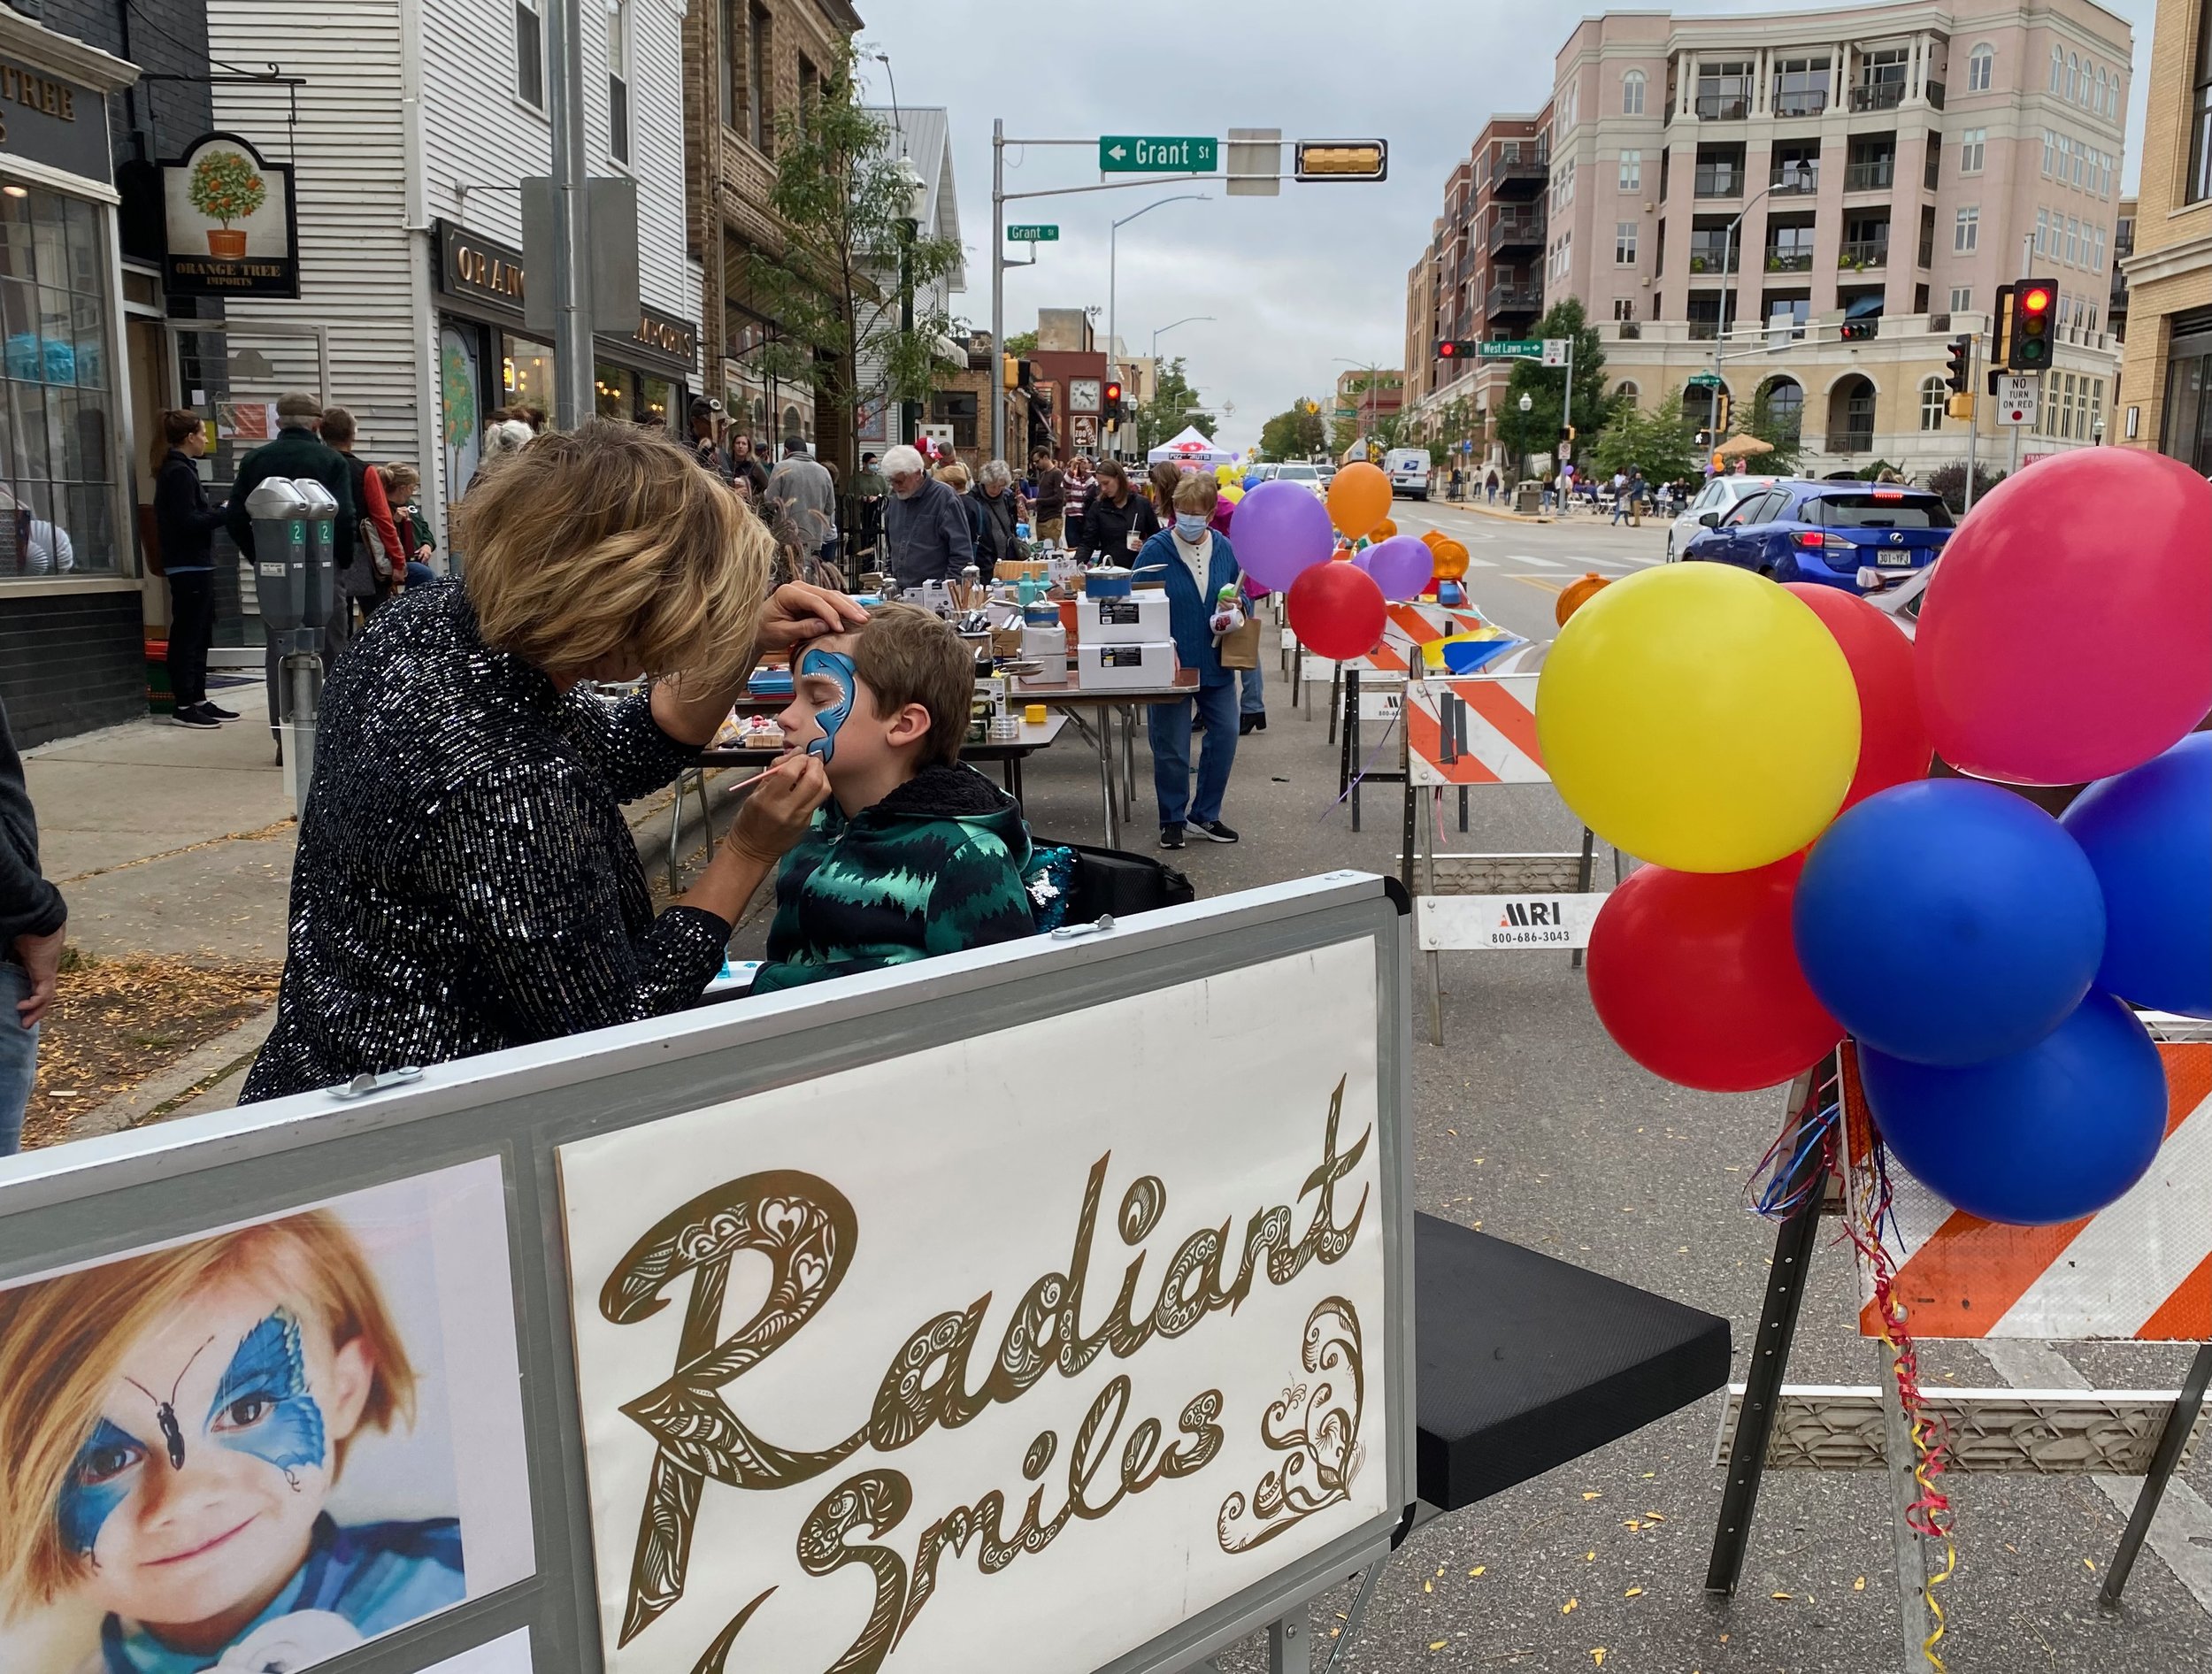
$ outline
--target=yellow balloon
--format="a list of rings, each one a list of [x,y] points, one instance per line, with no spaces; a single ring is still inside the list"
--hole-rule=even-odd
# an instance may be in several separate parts
[[[1628,854],[1678,871],[1725,873],[1770,864],[1809,844],[1835,817],[1856,768],[1862,721],[1854,679],[1836,641],[1809,607],[1771,581],[1723,564],[1657,565],[1617,581],[1585,602],[1562,628],[1540,676],[1535,719],[1546,766],[1563,800],[1594,832]]]
[[[1245,491],[1239,484],[1230,483],[1218,489],[1218,496],[1233,504],[1237,503],[1244,495]]]

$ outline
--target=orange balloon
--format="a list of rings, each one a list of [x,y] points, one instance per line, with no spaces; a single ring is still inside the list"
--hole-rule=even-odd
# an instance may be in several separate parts
[[[1459,581],[1463,580],[1469,567],[1469,555],[1464,544],[1448,539],[1437,547],[1434,568],[1435,578],[1440,580]]]
[[[1354,538],[1368,534],[1388,518],[1392,503],[1392,492],[1388,475],[1372,464],[1358,462],[1341,467],[1329,485],[1327,502],[1331,518],[1339,530]]]
[[[1394,520],[1386,517],[1370,532],[1370,540],[1376,542],[1396,536],[1399,532]]]
[[[1572,614],[1600,590],[1609,584],[1608,580],[1594,572],[1587,572],[1581,578],[1565,587],[1559,595],[1555,603],[1555,622],[1563,627]]]

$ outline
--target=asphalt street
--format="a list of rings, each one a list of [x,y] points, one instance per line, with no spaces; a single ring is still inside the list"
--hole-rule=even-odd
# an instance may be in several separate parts
[[[1336,1666],[1347,1674],[1408,1669],[1824,1674],[1925,1667],[1901,1649],[1881,1474],[1776,1471],[1766,1478],[1740,1591],[1718,1600],[1701,1588],[1723,1481],[1712,1461],[1720,1404],[1717,1396],[1575,1463],[1429,1525],[1387,1565],[1363,1635]],[[1768,1271],[1774,1229],[1745,1209],[1745,1188],[1784,1116],[1782,1090],[1733,1097],[1694,1094],[1658,1081],[1623,1056],[1594,1020],[1582,977],[1560,953],[1503,952],[1445,957],[1444,1047],[1415,1041],[1417,1207],[1729,1317],[1741,1378]],[[1946,1665],[1956,1674],[2111,1667],[2154,1674],[2212,1668],[2212,1458],[2201,1453],[2177,1486],[2117,1616],[2101,1615],[2095,1598],[2125,1515],[2091,1478],[1952,1476],[1959,1568],[1944,1592]],[[1362,831],[1336,802],[1338,760],[1320,702],[1302,712],[1271,659],[1267,729],[1241,741],[1224,818],[1244,835],[1234,848],[1194,843],[1178,860],[1206,896],[1343,866],[1395,869],[1402,792],[1379,785],[1363,797]],[[1401,529],[1441,528],[1468,544],[1472,598],[1496,622],[1536,638],[1550,635],[1556,591],[1586,572],[1621,577],[1662,558],[1665,526],[1613,528],[1601,517],[1538,526],[1401,501]],[[2162,1347],[1930,1344],[1922,1357],[1930,1385],[2171,1389],[2179,1382],[2186,1351]],[[1789,1381],[1873,1385],[1876,1351],[1858,1336],[1853,1258],[1839,1231],[1816,1251]],[[1548,785],[1475,791],[1467,835],[1446,820],[1447,847],[1503,852],[1571,849],[1580,830]],[[1040,835],[1099,841],[1097,757],[1072,733],[1027,768],[1030,822]],[[1148,755],[1140,740],[1138,818],[1125,843],[1148,849],[1154,838]],[[1351,1595],[1348,1586],[1315,1607],[1314,1634],[1325,1650]],[[1224,1670],[1265,1669],[1263,1639],[1224,1653]]]

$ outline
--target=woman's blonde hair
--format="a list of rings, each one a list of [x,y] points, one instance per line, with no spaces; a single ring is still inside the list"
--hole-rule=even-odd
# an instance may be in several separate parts
[[[454,511],[453,544],[468,555],[464,580],[486,644],[553,673],[578,670],[618,655],[656,676],[680,675],[707,687],[735,682],[749,666],[774,557],[774,542],[762,522],[664,433],[617,421],[595,419],[569,433],[548,432],[477,480]]]
[[[403,462],[390,462],[375,466],[385,487],[388,496],[396,504],[403,502],[420,487],[420,474],[415,466]]]
[[[1215,509],[1218,496],[1218,485],[1214,478],[1202,472],[1184,474],[1172,489],[1172,505],[1176,511],[1191,513],[1210,513]]]
[[[97,1426],[104,1397],[128,1348],[141,1335],[198,1294],[231,1279],[265,1278],[312,1310],[336,1350],[358,1341],[370,1365],[373,1380],[356,1433],[412,1420],[416,1374],[367,1260],[349,1232],[327,1211],[312,1210],[281,1220],[0,1291],[0,1456],[9,1463],[0,1479],[0,1620],[46,1603],[84,1575],[90,1560],[65,1545],[58,1515],[60,1496],[81,1449]],[[336,1442],[330,1475],[342,1471],[348,1442]]]

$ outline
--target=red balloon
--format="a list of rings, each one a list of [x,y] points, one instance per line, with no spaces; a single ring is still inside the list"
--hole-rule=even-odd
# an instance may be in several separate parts
[[[1289,623],[1301,641],[1317,654],[1339,662],[1360,657],[1372,649],[1380,639],[1386,619],[1383,592],[1371,577],[1349,562],[1314,565],[1297,575],[1286,597]]]
[[[1786,1082],[1814,1064],[1842,1038],[1845,1029],[1816,999],[1799,965],[1792,933],[1791,898],[1806,856],[1801,852],[1767,866],[1732,873],[1690,873],[1643,865],[1609,895],[1594,926],[1587,960],[1589,989],[1599,1018],[1615,1041],[1643,1068],[1679,1085],[1710,1092],[1747,1092]]]
[[[1784,585],[1818,616],[1838,642],[1850,667],[1862,708],[1861,749],[1856,771],[1842,804],[1843,809],[1892,786],[1926,777],[1933,749],[1920,716],[1912,658],[1912,645],[1892,618],[1857,595],[1818,583],[1795,582]]]
[[[2180,741],[2212,708],[2212,488],[2185,465],[2144,448],[2085,448],[2037,462],[1996,487],[1962,522],[1933,571],[1918,620],[1914,659],[1923,715],[1935,748],[1948,763],[1974,776],[2024,784],[2061,785],[2096,780],[2140,764]]]

